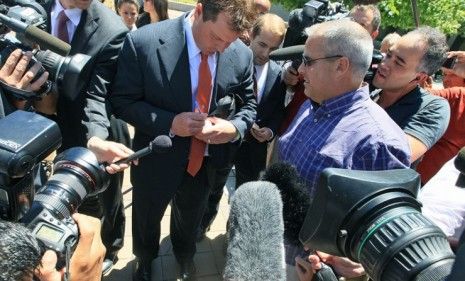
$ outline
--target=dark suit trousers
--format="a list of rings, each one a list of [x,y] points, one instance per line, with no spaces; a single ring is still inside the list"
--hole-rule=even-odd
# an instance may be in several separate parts
[[[149,187],[153,190],[148,190],[147,187],[138,188],[134,185],[133,198],[133,251],[136,256],[142,259],[149,261],[157,257],[159,248],[160,230],[160,222],[168,204],[172,199],[170,223],[170,236],[173,247],[173,251],[177,260],[187,260],[192,259],[196,251],[196,233],[204,212],[208,197],[213,184],[219,182],[226,182],[227,177],[222,174],[218,175],[218,169],[211,164],[208,157],[205,157],[201,168],[195,177],[191,176],[185,171],[181,184],[177,187],[173,188],[166,186]]]
[[[236,177],[236,189],[245,182],[258,180],[260,171],[265,170],[266,163],[267,143],[259,143],[256,141],[249,138],[254,138],[249,135],[248,140],[243,142],[237,152],[234,161]],[[211,224],[217,215],[219,207],[219,203],[223,194],[224,182],[219,182],[213,185],[212,189],[209,196],[206,209],[200,225],[201,231],[205,231]],[[231,169],[220,171],[220,172],[227,177]]]

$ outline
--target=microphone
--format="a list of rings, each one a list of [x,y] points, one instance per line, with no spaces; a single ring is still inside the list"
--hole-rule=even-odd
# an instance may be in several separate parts
[[[465,147],[463,147],[458,153],[456,159],[455,157],[454,163],[455,167],[460,173],[458,177],[456,182],[456,186],[461,188],[465,188]]]
[[[32,25],[29,25],[23,22],[13,18],[4,15],[0,13],[0,21],[11,29],[17,33],[24,34],[26,39],[36,43],[43,49],[47,49],[58,54],[62,56],[67,56],[70,50],[71,50],[71,46],[65,42]]]
[[[133,161],[133,160],[141,158],[153,152],[158,153],[164,153],[168,152],[171,148],[172,146],[172,142],[170,138],[168,136],[164,135],[158,135],[154,140],[150,142],[148,146],[142,149],[141,149],[127,157],[114,162],[114,164],[118,164],[125,163],[127,164]]]
[[[299,233],[304,223],[304,220],[311,202],[310,197],[305,184],[299,175],[295,167],[284,163],[275,163],[267,169],[261,179],[262,180],[271,182],[275,184],[280,192],[282,199],[283,205],[284,237],[288,243],[298,246],[302,245],[299,239]]]
[[[284,256],[282,206],[281,196],[275,185],[269,182],[261,181],[247,182],[239,187],[234,196],[230,207],[229,226],[228,234],[229,238],[224,274],[223,279],[229,281],[266,281],[270,280],[279,281],[286,279]]]
[[[271,52],[269,55],[269,59],[274,60],[282,61],[283,60],[301,60],[305,45],[297,45],[293,46],[282,48],[276,50]]]

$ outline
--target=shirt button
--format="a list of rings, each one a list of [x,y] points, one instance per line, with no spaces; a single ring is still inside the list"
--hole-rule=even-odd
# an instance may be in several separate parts
[[[315,124],[318,120],[316,117],[314,120]]]
[[[332,114],[327,114],[328,119],[331,115]]]

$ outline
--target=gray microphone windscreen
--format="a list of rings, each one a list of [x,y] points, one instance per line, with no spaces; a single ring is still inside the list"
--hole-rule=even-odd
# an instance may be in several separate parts
[[[172,142],[171,138],[166,135],[158,135],[152,142],[152,148],[155,153],[164,153],[168,151],[172,146]]]
[[[58,54],[62,56],[67,56],[71,50],[71,46],[67,43],[61,40],[34,26],[31,25],[26,28],[25,33],[25,37],[33,42],[38,43],[42,50],[49,50]]]
[[[294,60],[301,59],[305,48],[305,45],[294,45],[296,46],[292,46],[278,49],[274,51],[273,51],[269,54],[269,58],[272,60],[282,61],[283,60]]]
[[[265,181],[247,182],[240,186],[233,197],[231,205],[229,221],[229,236],[224,275],[224,280],[233,281],[280,281],[286,279],[285,269],[283,235],[284,229],[282,210],[282,202],[280,194],[275,184]]]

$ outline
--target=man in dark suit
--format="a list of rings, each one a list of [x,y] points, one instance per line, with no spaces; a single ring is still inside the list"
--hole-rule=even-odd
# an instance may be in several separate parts
[[[156,136],[166,134],[172,136],[173,149],[165,154],[152,154],[139,160],[139,166],[131,168],[131,178],[133,186],[133,251],[137,258],[135,276],[139,280],[149,280],[151,261],[158,255],[160,232],[160,222],[168,203],[172,200],[171,223],[171,239],[174,254],[180,266],[181,280],[192,280],[195,270],[193,259],[196,250],[195,243],[196,230],[201,220],[212,182],[226,181],[227,175],[217,180],[217,171],[230,168],[235,153],[241,140],[254,121],[256,104],[253,93],[252,66],[252,54],[244,44],[237,39],[242,32],[250,28],[253,17],[252,0],[199,0],[194,10],[178,18],[145,26],[128,35],[119,57],[114,89],[110,99],[115,114],[135,127],[134,148],[138,149],[144,146]],[[228,120],[207,115],[216,109],[218,101],[228,95],[236,98],[236,111]]]
[[[119,142],[121,141],[110,134],[109,112],[105,101],[116,71],[116,60],[126,34],[128,30],[116,14],[97,0],[51,0],[44,5],[48,13],[48,31],[62,40],[70,43],[71,47],[70,55],[82,53],[92,57],[88,66],[91,70],[82,88],[78,88],[73,95],[58,95],[56,120],[64,138],[60,151],[76,146],[92,147],[101,146],[103,140],[110,139]],[[110,186],[101,196],[103,208],[97,197],[84,201],[78,211],[96,217],[103,218],[102,238],[107,249],[106,260],[104,264],[105,269],[110,268],[118,251],[123,245],[125,217],[121,191],[123,173],[112,175]],[[110,142],[105,142],[107,148],[118,144]],[[114,158],[106,159],[110,164]]]
[[[254,24],[251,33],[250,49],[252,50],[255,70],[254,80],[257,102],[257,114],[255,122],[252,127],[246,134],[244,140],[241,144],[234,161],[236,178],[236,189],[245,182],[258,180],[260,171],[265,170],[268,144],[276,134],[277,129],[283,117],[284,110],[285,85],[281,79],[281,67],[275,62],[269,60],[269,53],[279,47],[283,41],[286,30],[286,25],[282,18],[274,14],[265,14],[258,18]],[[197,240],[202,240],[214,219],[218,211],[219,202],[223,194],[224,183],[222,184],[216,184],[210,195],[205,213],[197,236]]]

